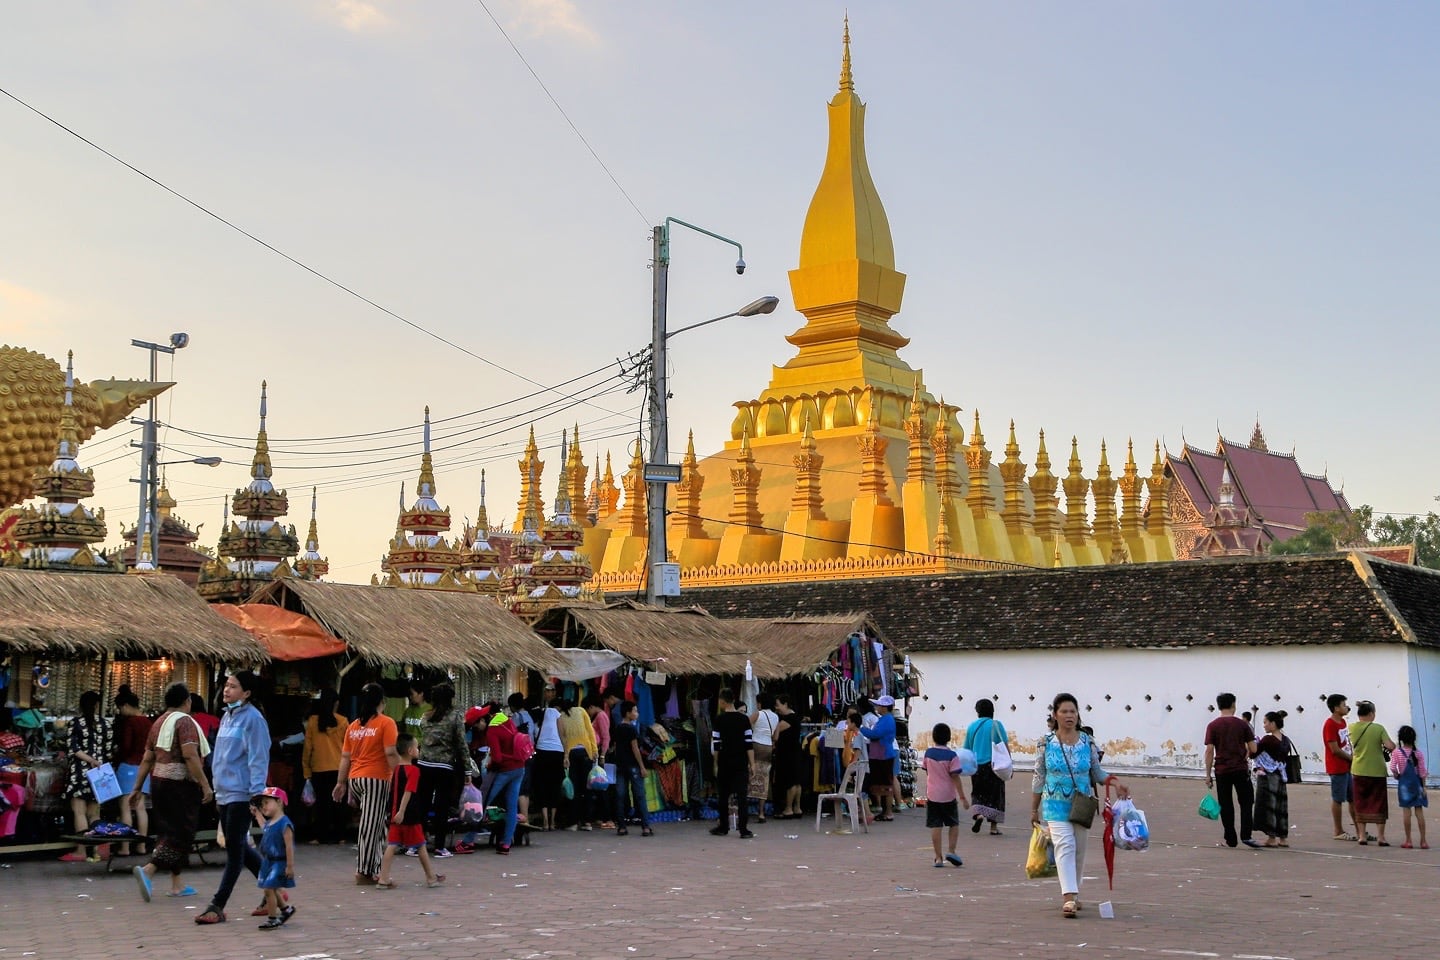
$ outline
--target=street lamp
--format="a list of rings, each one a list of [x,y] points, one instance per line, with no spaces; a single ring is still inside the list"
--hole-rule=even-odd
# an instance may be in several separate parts
[[[670,338],[680,333],[733,317],[747,317],[774,312],[779,299],[772,296],[762,297],[733,312],[671,331],[666,327],[669,253],[669,229],[671,224],[682,226],[734,246],[739,254],[735,267],[737,274],[744,274],[743,247],[739,242],[676,218],[667,218],[664,223],[653,228],[654,256],[650,410],[651,444],[649,462],[645,467],[644,478],[647,484],[647,524],[646,595],[648,605],[664,606],[664,596],[678,590],[678,583],[661,593],[660,572],[668,557],[665,516],[666,486],[680,479],[678,469],[670,464],[668,446],[668,397],[666,345]]]
[[[146,533],[154,528],[158,488],[156,430],[156,398],[152,395],[148,402],[147,417],[144,421],[132,419],[132,424],[143,426],[142,442],[138,444],[132,442],[130,446],[142,449],[140,485],[139,512],[136,533],[136,555],[135,570],[154,571],[153,559],[145,551]],[[131,345],[149,351],[149,374],[151,384],[158,380],[158,353],[172,354],[189,345],[189,335],[181,332],[170,335],[168,345],[133,339]]]

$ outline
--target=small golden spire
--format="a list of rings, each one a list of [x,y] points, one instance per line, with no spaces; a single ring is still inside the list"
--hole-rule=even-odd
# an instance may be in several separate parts
[[[60,435],[57,447],[57,460],[73,461],[77,457],[79,444],[77,423],[74,415],[73,400],[74,381],[73,370],[73,351],[69,351],[67,357],[64,406],[62,410]]]
[[[489,525],[486,501],[486,470],[482,467],[479,508],[477,512],[476,529],[476,540],[483,540],[487,538]]]
[[[274,475],[268,451],[268,439],[266,423],[267,415],[267,392],[268,382],[262,380],[262,388],[260,402],[260,419],[251,473],[252,478],[269,480]]]
[[[839,86],[840,91],[854,92],[850,46],[850,37],[848,25],[848,12],[844,20],[843,45],[842,63]]]
[[[421,467],[417,492],[417,497],[421,499],[434,498],[436,491],[431,452],[431,434],[430,409],[427,405],[424,409],[423,440],[423,449]]]

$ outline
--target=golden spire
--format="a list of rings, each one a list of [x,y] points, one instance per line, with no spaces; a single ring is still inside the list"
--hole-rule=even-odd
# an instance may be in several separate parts
[[[568,431],[562,431],[562,442],[560,448],[560,471],[557,483],[557,489],[553,513],[556,523],[571,523],[570,515],[572,510],[569,487],[569,471],[568,454],[569,448]]]
[[[1081,461],[1078,452],[1078,439],[1072,435],[1072,447],[1068,467],[1068,473],[1063,482],[1063,487],[1066,498],[1066,513],[1064,525],[1064,534],[1067,541],[1074,545],[1081,545],[1085,542],[1088,530],[1086,505],[1086,496],[1090,487],[1090,481],[1083,477]]]
[[[843,46],[842,63],[839,86],[840,91],[854,92],[854,86],[851,63],[850,38],[847,13],[844,19]]]
[[[620,492],[615,482],[610,454],[607,450],[605,458],[605,467],[603,477],[600,483],[598,494],[597,522],[613,515],[616,511],[620,496]],[[597,459],[597,473],[599,464]]]
[[[906,481],[924,482],[934,478],[933,453],[929,444],[930,428],[924,417],[924,405],[920,395],[920,384],[918,374],[914,379],[914,392],[904,427],[909,438]]]
[[[521,475],[522,485],[519,501],[517,505],[517,516],[513,528],[515,532],[524,532],[527,520],[534,519],[537,531],[544,511],[539,479],[543,472],[544,464],[539,459],[539,453],[533,425],[529,429],[529,436],[523,457],[518,463]]]
[[[167,518],[171,516],[175,507],[177,506],[177,502],[169,492],[165,481],[162,476],[161,484],[158,489],[156,503],[157,511],[159,518]]]
[[[486,503],[486,470],[482,468],[479,506],[477,511],[476,528],[476,540],[483,540],[488,538],[489,526],[488,513]]]
[[[302,579],[318,580],[329,572],[328,559],[319,554],[317,514],[318,499],[317,488],[312,486],[312,494],[311,517],[304,552],[296,562],[295,570]]]
[[[422,500],[435,498],[436,491],[431,452],[431,434],[430,409],[427,405],[424,409],[423,438],[423,449],[420,474],[417,489],[417,499]]]
[[[1108,541],[1113,545],[1117,533],[1115,495],[1117,488],[1108,460],[1106,444],[1102,439],[1100,458],[1096,477],[1091,485],[1094,502],[1094,513],[1093,530],[1096,539]]]
[[[1029,481],[1034,507],[1034,527],[1037,534],[1043,540],[1051,540],[1059,531],[1059,520],[1057,515],[1058,503],[1055,493],[1059,481],[1050,470],[1051,463],[1045,443],[1045,436],[1043,428],[1039,433],[1039,439],[1034,468]]]
[[[961,489],[956,462],[954,456],[954,445],[948,420],[950,410],[942,396],[939,403],[939,414],[930,440],[933,456],[938,492],[942,501],[951,502],[960,495]]]
[[[693,429],[688,434],[686,451],[681,461],[681,479],[675,486],[676,509],[670,514],[670,531],[679,539],[704,538],[705,534],[701,515],[702,505],[701,495],[705,481],[698,467],[698,459],[695,450]]]
[[[647,527],[646,500],[647,486],[643,478],[643,460],[640,440],[636,439],[632,446],[632,456],[629,469],[622,479],[625,495],[624,505],[619,512],[619,521],[618,528],[634,536],[645,536]]]
[[[1013,418],[1010,423],[1008,440],[1004,449],[1005,458],[999,468],[1004,484],[1002,516],[1009,532],[1022,532],[1031,519],[1028,513],[1024,493],[1025,464],[1019,459],[1020,450],[1016,436]]]
[[[951,512],[952,502],[948,495],[942,494],[939,514],[937,520],[937,530],[934,542],[934,551],[940,558],[947,558],[951,555],[953,546],[948,516]]]
[[[68,351],[67,356],[64,402],[61,417],[61,426],[58,444],[55,469],[61,469],[60,462],[65,461],[73,468],[78,452],[79,438],[73,403],[74,382],[73,369],[73,351]]]
[[[823,508],[823,496],[821,490],[821,473],[824,457],[818,453],[808,413],[804,420],[799,452],[793,458],[795,473],[795,486],[792,494],[791,511],[804,511],[810,520],[826,520]]]
[[[762,472],[755,466],[755,460],[750,442],[748,428],[742,432],[741,444],[735,459],[735,465],[730,471],[732,490],[732,504],[729,516],[730,523],[746,528],[747,533],[762,533],[763,518],[758,505],[757,493]]]
[[[268,439],[266,426],[267,410],[267,381],[262,381],[262,388],[260,402],[260,419],[251,471],[252,481],[266,481],[266,487],[273,474],[273,470],[268,451]]]
[[[878,505],[894,505],[888,494],[888,470],[885,456],[888,440],[880,431],[879,411],[873,388],[869,388],[870,398],[869,413],[864,431],[858,439],[861,456],[861,478],[859,482],[860,496],[873,497]]]
[[[571,505],[572,522],[582,526],[589,526],[587,491],[586,483],[588,470],[585,464],[580,444],[580,434],[577,422],[573,430],[567,463],[568,486]]]
[[[974,423],[970,440],[965,454],[969,473],[969,485],[966,498],[970,507],[977,517],[985,515],[993,509],[993,499],[989,490],[990,476],[991,452],[986,448],[980,420],[980,412],[977,408],[974,412]]]
[[[1159,440],[1155,445],[1155,455],[1150,475],[1146,480],[1146,485],[1149,496],[1146,528],[1148,533],[1159,536],[1166,536],[1169,519],[1168,491],[1171,481],[1166,475],[1165,465],[1162,459]]]
[[[1141,491],[1143,482],[1138,473],[1138,467],[1134,457],[1132,437],[1127,443],[1127,458],[1119,484],[1121,492],[1122,510],[1120,521],[1120,528],[1124,536],[1131,536],[1141,531]]]
[[[888,320],[901,309],[905,277],[895,269],[894,246],[887,217],[867,163],[864,130],[865,107],[854,91],[848,38],[844,43],[840,88],[827,106],[829,135],[824,167],[810,203],[802,231],[798,268],[789,274],[794,307],[807,318],[805,326],[786,338],[800,352],[782,367],[776,368],[761,401],[806,395],[844,383],[847,387],[871,385],[895,391],[908,389],[913,372],[895,353],[910,341],[891,328]]]

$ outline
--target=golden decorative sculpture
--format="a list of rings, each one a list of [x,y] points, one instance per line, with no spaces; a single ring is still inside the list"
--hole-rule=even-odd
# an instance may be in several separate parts
[[[65,403],[65,372],[56,360],[17,346],[0,345],[0,510],[17,505],[30,495],[36,473],[46,468],[53,459],[60,438],[62,413]],[[83,443],[98,430],[114,426],[152,397],[161,394],[173,384],[110,379],[75,385],[72,398],[77,441]]]

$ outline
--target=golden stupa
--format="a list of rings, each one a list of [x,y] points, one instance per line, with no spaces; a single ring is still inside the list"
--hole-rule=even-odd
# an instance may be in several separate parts
[[[756,398],[739,401],[724,451],[699,459],[691,443],[682,461],[682,481],[668,489],[668,548],[686,586],[903,575],[1012,566],[1042,567],[1174,559],[1166,500],[1169,486],[1157,444],[1154,460],[1143,475],[1130,446],[1118,478],[1102,443],[1093,477],[1085,476],[1078,446],[1072,439],[1062,475],[1054,474],[1043,430],[1034,435],[1033,469],[1025,464],[1013,421],[998,459],[987,445],[978,409],[971,412],[967,439],[957,411],[927,390],[923,374],[898,355],[910,341],[890,325],[902,304],[906,276],[896,269],[890,226],[866,161],[863,104],[855,93],[847,22],[838,91],[829,104],[829,142],[823,171],[804,221],[798,267],[789,273],[793,301],[806,323],[786,338],[797,350]],[[625,506],[586,530],[585,553],[599,562],[594,585],[612,593],[633,591],[643,582],[646,529],[638,447],[623,481]]]

